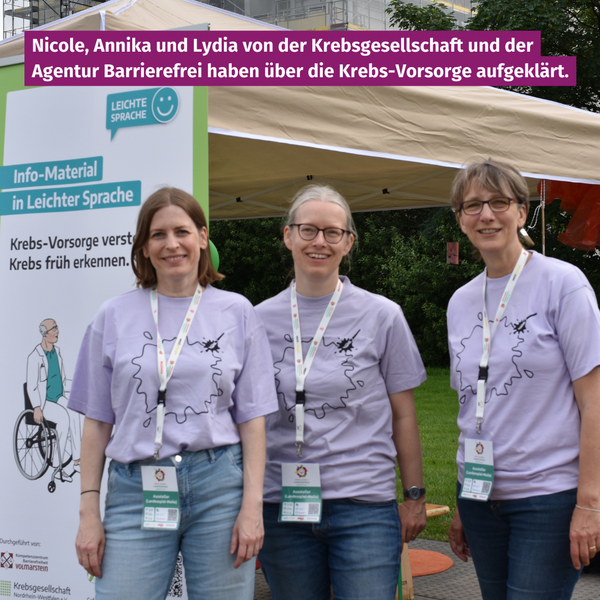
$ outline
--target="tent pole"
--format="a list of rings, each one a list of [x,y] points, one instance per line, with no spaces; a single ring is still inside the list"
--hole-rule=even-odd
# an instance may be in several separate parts
[[[542,211],[541,209],[542,217],[542,221],[541,219],[542,225],[542,253],[545,257],[546,253],[545,248],[545,202],[543,202],[542,205]]]
[[[542,255],[544,256],[546,255],[545,242],[545,203],[545,180],[542,181],[541,207],[541,211],[542,241]]]

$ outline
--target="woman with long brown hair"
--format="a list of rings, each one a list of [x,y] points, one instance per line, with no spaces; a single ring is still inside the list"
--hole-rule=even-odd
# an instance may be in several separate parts
[[[223,277],[212,266],[205,215],[194,198],[181,190],[165,187],[149,197],[140,210],[132,257],[138,288],[106,302],[87,329],[77,364],[68,407],[86,415],[82,443],[80,524],[76,544],[79,561],[96,578],[96,599],[138,598],[163,600],[168,592],[180,551],[183,557],[188,596],[196,600],[250,600],[253,596],[254,561],[263,542],[262,499],[265,453],[264,415],[276,409],[272,365],[264,328],[249,302],[239,295],[214,289],[210,284]],[[104,521],[101,521],[99,499],[105,456],[110,460]]]

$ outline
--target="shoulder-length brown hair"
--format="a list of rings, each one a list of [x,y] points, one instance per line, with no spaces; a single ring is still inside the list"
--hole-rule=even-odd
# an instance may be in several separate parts
[[[142,206],[138,218],[135,238],[132,248],[132,266],[138,287],[148,288],[157,283],[156,272],[149,258],[145,257],[143,251],[148,241],[153,217],[161,208],[172,205],[182,208],[192,220],[199,231],[205,228],[208,236],[208,230],[206,218],[202,209],[197,201],[188,193],[180,189],[169,187],[164,187],[152,194]],[[223,279],[223,275],[217,272],[213,265],[210,252],[210,244],[206,248],[201,250],[198,266],[198,282],[204,286],[215,281]]]

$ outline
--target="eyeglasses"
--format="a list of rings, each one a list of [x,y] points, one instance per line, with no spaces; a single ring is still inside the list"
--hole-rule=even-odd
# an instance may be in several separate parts
[[[459,212],[462,212],[467,215],[477,215],[481,213],[484,205],[488,204],[490,208],[494,213],[504,212],[508,210],[512,202],[516,202],[515,198],[502,197],[498,197],[487,201],[477,200],[476,199],[463,202],[460,206]]]
[[[59,328],[58,329],[58,325],[55,325],[55,326],[49,329],[48,328],[48,332],[58,332]]]
[[[323,232],[325,240],[329,243],[335,244],[340,242],[345,233],[350,233],[349,231],[339,228],[331,227],[323,229],[317,227],[309,224],[290,224],[289,227],[297,227],[299,236],[306,241],[312,241],[318,236],[319,232]]]

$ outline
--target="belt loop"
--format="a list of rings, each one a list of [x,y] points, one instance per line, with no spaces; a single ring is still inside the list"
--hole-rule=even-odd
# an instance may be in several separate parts
[[[133,466],[134,463],[127,463],[124,465],[126,468],[126,470],[127,476],[131,478],[133,474],[132,472]]]
[[[207,450],[211,464],[213,464],[216,460],[216,456],[214,450],[211,448]]]

